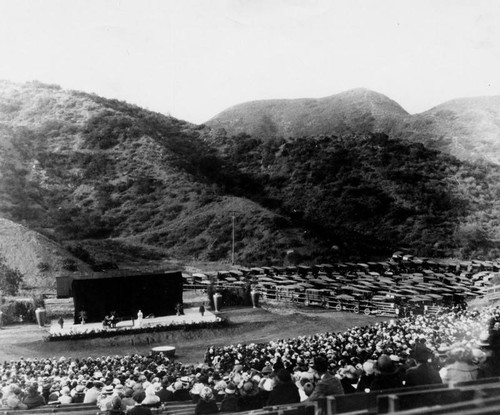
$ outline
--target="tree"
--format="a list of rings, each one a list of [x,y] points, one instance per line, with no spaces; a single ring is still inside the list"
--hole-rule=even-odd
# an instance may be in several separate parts
[[[16,295],[23,280],[23,276],[19,270],[10,268],[6,263],[6,259],[2,256],[0,256],[0,290],[4,293],[10,295]]]

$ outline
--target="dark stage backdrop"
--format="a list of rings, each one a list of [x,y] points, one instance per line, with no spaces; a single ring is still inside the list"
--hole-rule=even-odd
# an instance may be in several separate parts
[[[175,314],[175,305],[182,302],[183,282],[181,271],[168,272],[136,275],[118,276],[110,276],[74,279],[72,283],[72,288],[75,310],[75,323],[80,323],[80,311],[84,310],[87,316],[85,321],[92,322],[102,321],[105,315],[115,310],[118,317],[130,318],[132,316],[136,319],[138,310],[142,311],[144,317],[150,315],[161,316]]]

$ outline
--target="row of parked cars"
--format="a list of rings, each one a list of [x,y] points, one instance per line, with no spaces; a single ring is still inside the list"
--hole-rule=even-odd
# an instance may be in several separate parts
[[[231,270],[205,274],[192,274],[192,283],[241,286],[251,283],[253,288],[265,299],[314,306],[374,314],[382,313],[391,314],[403,313],[409,310],[416,312],[436,312],[440,309],[461,305],[470,299],[482,295],[500,271],[500,264],[488,261],[437,261],[396,253],[389,260],[381,262],[324,264],[314,266],[304,265],[284,267],[259,267],[249,268],[239,267]]]

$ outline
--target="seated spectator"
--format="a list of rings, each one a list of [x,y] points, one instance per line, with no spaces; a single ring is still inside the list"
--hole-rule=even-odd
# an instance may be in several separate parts
[[[160,390],[157,391],[156,394],[159,398],[161,403],[169,402],[174,400],[173,397],[174,394],[172,390],[168,389],[169,386],[171,382],[169,382],[169,378],[165,376],[162,381]]]
[[[414,348],[413,353],[413,357],[417,363],[416,367],[407,370],[405,376],[405,386],[411,387],[421,385],[436,384],[443,383],[438,371],[429,365],[429,361],[432,355],[431,351],[423,343],[417,343]]]
[[[309,380],[305,379],[301,380],[302,388],[299,388],[299,393],[301,396],[301,402],[305,401],[310,397],[314,390],[315,386],[313,382]]]
[[[102,390],[102,392],[97,402],[98,408],[102,411],[106,411],[110,409],[113,396],[114,389],[112,385],[106,385]]]
[[[449,358],[454,362],[445,366],[443,373],[443,382],[449,383],[452,382],[457,382],[468,381],[477,379],[479,370],[477,366],[473,362],[473,356],[471,348],[467,346],[459,344],[456,344],[451,347],[449,354]]]
[[[180,381],[176,381],[174,384],[173,400],[176,401],[191,401],[191,396],[189,392],[184,386],[184,384]]]
[[[142,400],[142,405],[150,407],[157,407],[161,404],[160,399],[156,394],[156,391],[153,385],[151,385],[146,388],[145,393],[145,397],[143,401]]]
[[[273,390],[271,391],[267,400],[267,405],[278,405],[294,403],[300,403],[300,397],[299,392],[297,387],[293,381],[291,375],[289,371],[285,369],[282,369],[277,372],[276,379],[276,384]]]
[[[339,395],[344,394],[343,388],[339,379],[328,372],[328,361],[323,357],[315,357],[313,368],[316,372],[317,376],[319,380],[316,383],[313,391],[308,400],[312,401],[316,401],[331,395]]]
[[[114,396],[111,401],[110,409],[105,413],[108,415],[125,415],[125,412],[123,411],[123,407],[121,399],[117,396]]]
[[[27,407],[27,409],[32,409],[46,404],[45,399],[41,395],[38,390],[38,384],[36,383],[32,383],[27,389],[27,395],[24,397],[23,402]]]
[[[198,402],[194,411],[195,415],[207,414],[211,414],[218,413],[219,409],[213,395],[212,389],[206,386],[201,389],[200,394],[200,398]]]
[[[61,390],[61,395],[58,400],[60,404],[64,405],[73,403],[72,402],[72,398],[70,395],[70,389],[68,386],[64,386]]]
[[[123,398],[121,399],[122,407],[124,406],[127,410],[133,407],[136,403],[132,397],[133,393],[132,389],[128,387],[126,387],[123,392]]]
[[[363,370],[356,388],[356,392],[368,392],[371,385],[375,377],[374,370],[375,361],[369,359],[364,362],[362,366]]]
[[[16,384],[10,384],[8,387],[6,392],[2,398],[2,402],[4,402],[4,408],[9,409],[28,409],[27,405],[22,402],[22,389]]]
[[[224,391],[225,395],[220,405],[220,412],[239,412],[240,410],[239,406],[238,397],[236,394],[236,387],[233,383],[229,383]]]
[[[263,395],[257,385],[253,380],[243,381],[242,387],[240,389],[240,395],[239,402],[240,410],[244,411],[248,411],[262,408],[264,404]]]
[[[83,403],[85,396],[85,388],[82,384],[78,384],[74,389],[74,392],[72,397],[73,399],[73,403]]]
[[[104,386],[102,382],[98,381],[94,382],[91,382],[87,383],[87,391],[86,391],[83,403],[97,403],[97,401],[101,394],[101,391],[103,387]]]
[[[486,355],[485,361],[480,364],[478,369],[478,377],[481,378],[500,376],[500,330],[496,329],[494,323],[490,322],[490,329],[487,338],[482,340],[479,345]]]
[[[48,403],[51,403],[58,402],[61,395],[60,396],[60,392],[61,388],[59,384],[52,384],[50,391],[49,397],[48,399]]]
[[[359,377],[358,373],[355,367],[351,365],[349,365],[344,368],[342,368],[339,372],[341,383],[345,394],[355,393]]]
[[[403,386],[398,367],[395,364],[387,354],[383,354],[378,358],[374,367],[375,375],[374,379],[370,386],[370,390],[372,391],[388,389],[399,388]]]
[[[142,402],[145,396],[145,394],[136,394],[134,397],[135,403],[136,401],[135,406],[134,406],[126,412],[127,414],[128,415],[152,415],[152,413],[151,409],[146,406],[142,406]]]

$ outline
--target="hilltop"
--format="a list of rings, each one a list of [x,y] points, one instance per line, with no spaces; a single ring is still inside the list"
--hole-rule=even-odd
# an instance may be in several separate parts
[[[293,138],[326,134],[334,134],[371,133],[384,131],[390,129],[408,114],[399,104],[383,95],[363,88],[359,88],[323,98],[315,99],[292,99],[255,101],[237,105],[226,110],[205,123],[215,130],[224,129],[227,135],[235,135],[243,133],[262,138],[277,137]]]
[[[462,98],[448,101],[420,114],[415,115],[406,119],[393,130],[393,136],[409,140],[423,143],[430,148],[434,148],[455,156],[463,160],[483,160],[500,165],[500,96],[492,96],[490,97]]]
[[[382,94],[365,89],[355,89],[324,98],[254,101],[241,104],[227,109],[205,123],[213,129],[213,135],[235,136],[239,134],[245,134],[260,138],[296,138],[308,136],[384,133],[394,138],[422,143],[428,147],[454,156],[462,160],[483,160],[500,165],[500,96],[454,99],[419,114],[408,114],[399,104]]]

